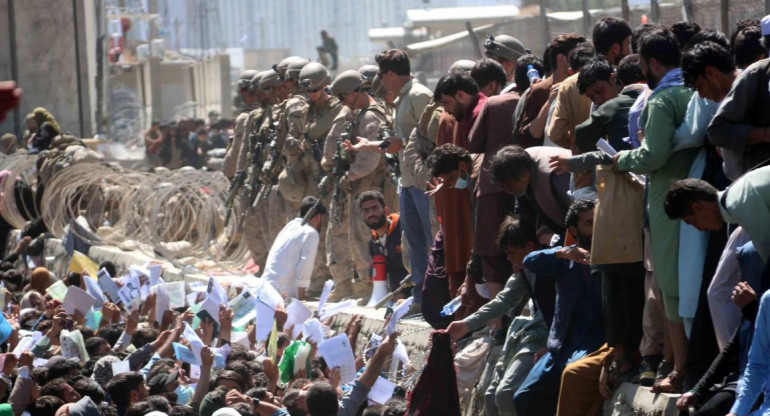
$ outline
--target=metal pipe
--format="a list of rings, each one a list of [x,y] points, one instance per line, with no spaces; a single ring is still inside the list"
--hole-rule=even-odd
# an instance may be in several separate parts
[[[466,29],[469,34],[469,37],[475,52],[480,60],[484,58],[477,36],[474,31],[470,21],[466,21],[465,24]]]

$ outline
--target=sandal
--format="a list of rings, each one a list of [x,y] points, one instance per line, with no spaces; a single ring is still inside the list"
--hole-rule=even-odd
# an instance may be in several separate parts
[[[623,382],[627,382],[631,380],[635,374],[634,367],[630,361],[626,357],[621,359],[615,360],[610,364],[609,371],[609,380],[612,385],[616,387],[620,386]]]
[[[681,394],[683,391],[683,375],[674,370],[665,378],[657,381],[655,383],[651,389],[652,392],[659,393]]]

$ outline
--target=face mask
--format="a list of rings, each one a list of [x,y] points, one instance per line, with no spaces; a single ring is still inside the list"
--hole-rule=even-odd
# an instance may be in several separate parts
[[[194,391],[191,386],[186,386],[178,385],[174,392],[177,396],[176,404],[181,405],[186,405],[191,399],[193,395]]]
[[[466,179],[461,176],[459,176],[457,181],[454,186],[454,188],[462,190],[465,189],[467,189],[468,185],[468,183],[467,179]]]

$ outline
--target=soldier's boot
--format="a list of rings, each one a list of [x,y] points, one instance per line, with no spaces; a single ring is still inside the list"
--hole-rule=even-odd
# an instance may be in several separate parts
[[[328,298],[327,302],[335,303],[344,300],[352,298],[353,294],[353,286],[351,281],[346,280],[339,282],[335,282],[335,286]]]
[[[359,305],[365,305],[368,301],[372,294],[372,281],[364,281],[360,279],[356,279],[353,283],[353,289],[352,298],[357,300]]]

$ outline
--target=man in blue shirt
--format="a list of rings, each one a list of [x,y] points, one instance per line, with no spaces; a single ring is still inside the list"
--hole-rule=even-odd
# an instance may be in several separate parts
[[[554,276],[556,283],[556,307],[547,342],[547,353],[538,360],[514,396],[514,402],[518,416],[546,415],[551,416],[556,412],[561,376],[566,365],[577,360],[598,349],[605,342],[602,320],[601,279],[600,273],[589,266],[594,213],[594,201],[576,200],[568,210],[565,221],[569,231],[576,239],[579,244],[567,247],[557,247],[530,253],[524,260],[524,268],[533,274]]]

